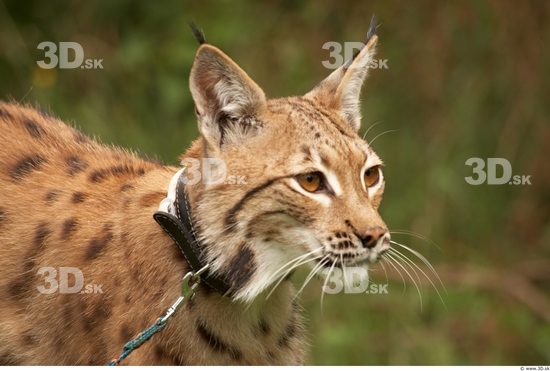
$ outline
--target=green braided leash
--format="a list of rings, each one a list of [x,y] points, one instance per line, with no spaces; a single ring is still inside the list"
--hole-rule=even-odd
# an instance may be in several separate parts
[[[209,266],[205,264],[205,266],[195,273],[196,272],[190,272],[186,274],[182,280],[181,287],[181,295],[178,299],[168,310],[165,316],[159,318],[148,328],[134,337],[124,345],[123,349],[120,355],[109,362],[108,366],[116,366],[131,353],[142,345],[154,335],[165,327],[169,318],[180,309],[183,304],[188,300],[192,300],[195,295],[195,291],[201,281],[201,274],[208,270]]]
[[[129,355],[133,351],[138,348],[144,343],[150,339],[154,334],[161,330],[166,326],[167,322],[163,321],[163,317],[160,317],[157,321],[144,331],[140,333],[133,338],[124,345],[122,353],[118,357],[113,359],[107,366],[115,366]]]

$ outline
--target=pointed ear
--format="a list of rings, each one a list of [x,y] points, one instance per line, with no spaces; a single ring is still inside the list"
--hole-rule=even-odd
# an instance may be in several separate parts
[[[225,144],[244,140],[248,136],[252,135],[261,127],[256,116],[267,107],[265,94],[251,78],[235,63],[227,56],[217,48],[208,44],[202,44],[197,52],[190,76],[190,88],[195,104],[199,125],[199,130],[206,140],[209,148],[215,151]]]
[[[376,28],[376,19],[373,15],[367,36],[367,40],[361,49],[348,61],[343,65],[337,69],[305,96],[311,97],[324,104],[340,111],[343,117],[355,131],[359,131],[361,124],[360,95],[363,83],[367,75],[368,69],[375,52],[375,47],[378,39],[375,34]]]

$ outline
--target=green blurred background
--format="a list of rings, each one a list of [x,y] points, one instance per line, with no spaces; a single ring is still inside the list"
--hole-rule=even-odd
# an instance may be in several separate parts
[[[550,147],[550,1],[464,1],[460,2],[350,1],[193,1],[8,1],[0,0],[0,98],[38,104],[103,141],[128,147],[172,164],[198,134],[187,80],[197,45],[187,27],[192,19],[204,30],[208,41],[220,47],[249,73],[270,97],[304,94],[330,72],[321,63],[329,58],[329,51],[322,48],[326,41],[363,41],[372,13],[380,19],[378,58],[387,60],[388,69],[373,69],[363,91],[363,130],[378,122],[367,135],[368,141],[387,130],[398,130],[378,137],[372,146],[385,161],[386,192],[380,212],[391,229],[410,231],[432,240],[439,248],[417,237],[394,233],[393,239],[416,249],[432,262],[446,287],[446,293],[429,269],[414,258],[440,290],[443,302],[425,276],[410,274],[419,283],[422,301],[408,274],[380,266],[373,274],[373,283],[388,284],[388,294],[326,295],[320,311],[321,282],[310,283],[303,296],[312,346],[311,364],[372,365],[495,365],[550,364],[550,175],[548,151]],[[81,43],[86,58],[103,59],[103,69],[39,69],[36,63],[45,56],[36,46],[43,41]],[[531,175],[531,185],[469,185],[464,178],[473,172],[465,163],[470,157],[507,159],[512,165],[514,174]]]

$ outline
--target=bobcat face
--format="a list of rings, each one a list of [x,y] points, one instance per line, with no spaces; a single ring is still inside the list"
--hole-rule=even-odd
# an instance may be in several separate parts
[[[185,157],[214,157],[224,162],[228,175],[246,176],[246,184],[227,184],[211,181],[205,171],[203,182],[189,186],[189,194],[196,206],[198,226],[207,258],[215,270],[228,277],[236,291],[236,297],[250,300],[301,264],[310,263],[316,271],[326,267],[367,266],[377,261],[389,248],[390,235],[378,212],[384,188],[382,162],[369,145],[357,135],[360,125],[359,94],[376,41],[373,35],[354,60],[338,69],[305,96],[267,100],[262,90],[230,59],[215,47],[204,43],[198,51],[191,75],[190,86],[195,102],[201,138]],[[366,270],[361,280],[369,277]]]

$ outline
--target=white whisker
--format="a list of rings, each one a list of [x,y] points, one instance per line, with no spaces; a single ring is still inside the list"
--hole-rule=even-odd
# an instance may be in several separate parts
[[[288,266],[301,259],[307,258],[307,257],[320,251],[322,251],[323,247],[320,247],[307,253],[305,253],[293,259],[286,263],[275,272],[273,275],[278,277],[278,274],[282,271]]]
[[[389,233],[394,234],[400,234],[412,236],[420,239],[426,242],[431,245],[435,246],[438,250],[443,251],[435,242],[428,238],[422,235],[415,232],[404,230],[393,230]]]
[[[423,302],[421,293],[420,289],[418,285],[414,279],[408,271],[393,255],[387,254],[388,258],[392,260],[403,269],[404,273],[406,273],[409,277],[415,286],[419,295],[420,301],[421,313],[423,310]]]
[[[432,265],[423,255],[412,249],[408,247],[407,246],[394,241],[390,241],[390,243],[392,243],[405,249],[413,254],[417,257],[430,269],[432,273],[436,276],[444,290],[447,294],[447,291],[440,277],[433,266]]]
[[[296,268],[301,265],[305,264],[309,262],[317,259],[317,257],[307,259],[309,256],[322,249],[323,248],[319,248],[292,260],[291,262],[287,263],[282,267],[278,269],[274,276],[275,276],[274,280],[278,279],[277,273],[284,269],[287,266],[293,262],[295,262],[291,267],[284,271],[280,274],[280,278],[268,294],[266,300],[270,297],[275,290],[285,278],[287,274],[291,272]]]
[[[391,249],[388,253],[398,259],[409,267],[413,272],[417,278],[419,285],[421,281],[420,277],[417,272],[417,271],[410,263],[410,259],[409,259],[401,253],[394,249]]]
[[[382,122],[383,121],[379,121],[373,124],[367,129],[362,138],[364,141],[365,139],[365,138],[370,130]]]
[[[336,264],[338,259],[338,257],[336,257],[332,265],[329,270],[324,282],[322,289],[321,299],[320,303],[321,311],[321,315],[323,312],[323,303],[325,290],[324,288],[327,284],[332,271]]]
[[[406,263],[416,272],[416,270],[420,271],[427,279],[434,288],[444,306],[446,307],[445,303],[439,291],[433,282],[427,274],[415,263],[408,257],[404,254],[397,250],[393,249],[392,248],[391,253],[398,254],[405,263],[408,261],[410,263]],[[417,276],[420,282],[420,277]],[[412,264],[414,267],[410,266]]]
[[[384,259],[385,261],[389,263],[394,270],[399,274],[402,279],[402,280],[404,287],[402,294],[402,296],[404,295],[407,287],[406,281],[405,281],[404,277],[399,270],[393,263],[392,261],[388,259],[386,255],[385,254]]]
[[[325,261],[328,257],[328,255],[324,257],[314,266],[314,267],[306,278],[303,284],[300,289],[299,289],[295,295],[295,298],[298,297],[309,282],[315,275],[318,271],[322,269]]]
[[[389,283],[389,281],[386,269],[384,265],[384,259],[383,259],[379,261],[380,265],[382,268],[385,274],[386,282],[388,285]]]
[[[386,131],[378,135],[368,143],[371,147],[372,145],[372,144],[376,139],[385,134],[393,132],[395,132],[398,130],[390,130]]]

